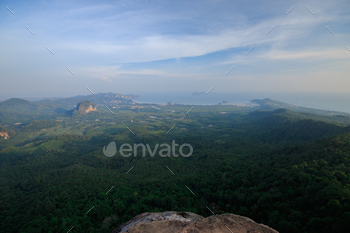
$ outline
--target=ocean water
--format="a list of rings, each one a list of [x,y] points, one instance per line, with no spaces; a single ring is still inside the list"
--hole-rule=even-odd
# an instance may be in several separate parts
[[[148,93],[138,94],[140,97],[133,102],[140,103],[167,104],[168,102],[180,104],[197,105],[211,105],[221,103],[226,100],[230,104],[249,104],[250,101],[254,99],[261,99],[268,98],[279,101],[300,106],[325,110],[344,112],[350,113],[350,93],[266,93],[256,93],[258,92],[250,93],[223,93],[211,92],[207,94],[203,93],[198,95],[193,95],[193,93],[180,92],[176,93]]]

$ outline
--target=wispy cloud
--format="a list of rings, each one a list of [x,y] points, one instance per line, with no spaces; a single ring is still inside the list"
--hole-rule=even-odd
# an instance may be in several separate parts
[[[265,54],[261,55],[257,57],[263,59],[278,60],[294,60],[298,59],[309,60],[313,61],[320,60],[326,60],[349,59],[349,55],[347,51],[345,49],[341,49],[337,48],[339,49],[329,49],[321,51],[313,51],[315,50],[309,51],[271,51]]]
[[[254,24],[246,22],[241,22],[237,27],[224,28],[220,31],[196,35],[186,34],[171,35],[163,34],[159,32],[153,35],[147,35],[147,33],[136,33],[137,36],[131,38],[111,40],[108,36],[105,41],[97,38],[77,40],[77,39],[67,41],[57,42],[56,48],[73,51],[79,51],[97,55],[102,54],[113,54],[113,62],[121,63],[138,62],[144,62],[176,58],[202,56],[207,54],[234,48],[240,48],[252,45],[259,46],[257,45],[284,46],[297,40],[308,39],[314,38],[318,36],[317,26],[327,23],[341,20],[337,16],[324,14],[322,17],[311,17],[304,13],[294,12],[293,17],[282,15],[264,20]],[[266,36],[265,33],[273,26],[275,26],[274,30]]]
[[[235,64],[235,69],[226,77],[250,77],[241,79],[249,86],[256,85],[248,83],[252,77],[264,71],[270,74],[281,74],[291,66],[298,66],[298,72],[309,72],[310,67],[314,69],[323,67],[326,62],[331,63],[334,70],[346,65],[348,52],[344,46],[350,46],[348,42],[350,17],[347,11],[350,4],[347,0],[322,1],[310,0],[307,4],[315,15],[306,10],[304,2],[270,1],[251,0],[247,1],[147,1],[135,0],[105,1],[98,3],[75,1],[41,1],[29,4],[28,2],[12,2],[5,0],[15,14],[14,16],[4,6],[0,15],[0,57],[1,77],[17,77],[5,80],[11,87],[26,80],[28,74],[45,76],[48,81],[57,77],[58,72],[66,66],[74,71],[76,82],[90,78],[101,81],[114,82],[118,79],[118,85],[128,85],[131,78],[137,81],[144,80],[155,80],[186,79],[188,87],[195,86],[198,80],[211,80],[215,82]],[[135,85],[128,92],[136,92],[144,87]],[[15,92],[2,85],[0,91]],[[35,32],[35,37],[29,33],[25,25]],[[49,54],[45,46],[49,47],[56,55]],[[305,67],[301,61],[308,61],[309,67]],[[329,26],[335,35],[331,34],[325,26]],[[288,15],[284,14],[293,6],[293,10]],[[247,55],[245,54],[253,45],[254,49]],[[170,89],[173,85],[163,85]],[[270,88],[275,88],[272,82]],[[215,90],[220,91],[219,85]],[[274,26],[273,30],[266,34]]]

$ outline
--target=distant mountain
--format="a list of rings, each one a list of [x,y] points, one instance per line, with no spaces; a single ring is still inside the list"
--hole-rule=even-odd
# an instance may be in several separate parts
[[[97,111],[96,106],[97,105],[87,100],[82,100],[84,101],[79,102],[77,105],[76,109],[73,111],[75,111],[81,114],[85,114],[90,112],[93,111]]]
[[[126,104],[130,104],[134,101],[131,100],[139,97],[135,95],[126,95],[114,93],[98,93],[98,94],[82,96],[84,95],[82,95],[71,97],[59,99],[48,99],[36,102],[39,104],[49,106],[54,106],[55,108],[59,108],[70,109],[73,107],[75,107],[76,103],[86,100],[94,103],[97,105],[107,105]]]
[[[23,99],[16,98],[12,98],[2,102],[0,102],[0,123],[5,124],[12,124],[16,122],[28,122],[29,118],[35,118],[39,119],[45,116],[57,114],[53,108],[49,106],[39,105],[41,104],[31,102]]]
[[[34,118],[37,120],[43,119],[49,117],[54,117],[60,114],[67,114],[67,109],[72,114],[74,110],[78,110],[76,112],[82,113],[87,110],[89,111],[95,111],[94,109],[100,105],[104,106],[117,107],[115,106],[127,107],[134,103],[133,102],[132,99],[139,97],[135,95],[126,95],[111,93],[99,93],[99,94],[83,96],[77,96],[66,98],[56,99],[58,98],[44,100],[35,102],[31,102],[23,99],[15,98],[0,102],[0,123],[5,124],[12,124],[18,122],[26,124],[30,123]],[[77,104],[85,100],[93,103],[92,109],[87,109],[82,110],[76,109]],[[85,105],[84,104],[80,107],[83,109]]]
[[[265,99],[256,99],[249,101],[252,103],[260,105],[257,108],[267,111],[271,111],[276,109],[283,108],[296,112],[302,112],[315,114],[326,115],[339,115],[350,116],[350,114],[349,113],[333,111],[323,110],[312,108],[303,107],[296,105],[285,103],[267,98]]]
[[[76,108],[69,110],[65,112],[67,115],[86,114],[90,112],[95,112],[97,111],[96,104],[91,102],[87,100],[80,101],[82,102],[77,103]]]
[[[341,125],[350,125],[350,116],[346,115],[336,115],[338,114],[330,115],[321,115],[305,112],[295,112],[284,108],[280,108],[275,110],[271,111],[258,110],[254,112],[253,112],[249,115],[252,116],[258,117],[256,116],[263,117],[275,116],[277,115],[287,117],[293,119],[309,119],[326,122]]]
[[[47,107],[42,106],[36,103],[30,102],[26,100],[17,98],[11,98],[11,99],[1,102],[0,103],[0,109],[4,111],[13,111],[17,112],[30,111],[36,111],[46,109]]]

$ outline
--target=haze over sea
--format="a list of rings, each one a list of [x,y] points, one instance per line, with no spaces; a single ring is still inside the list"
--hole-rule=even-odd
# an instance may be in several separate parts
[[[133,101],[137,103],[144,103],[167,104],[168,102],[181,104],[198,105],[209,105],[221,103],[225,101],[229,102],[226,104],[249,104],[250,101],[254,99],[261,99],[268,98],[279,101],[300,106],[325,110],[344,112],[350,113],[350,93],[278,93],[255,92],[247,93],[249,92],[239,93],[218,93],[213,90],[206,95],[204,91],[198,95],[194,95],[193,93],[184,92],[160,93],[148,93],[138,94],[139,98]]]
[[[147,93],[126,93],[137,95],[140,97],[132,100],[137,103],[166,104],[169,102],[178,104],[199,105],[211,105],[221,103],[225,101],[229,102],[227,104],[249,105],[249,102],[254,99],[263,99],[268,98],[279,101],[300,106],[325,110],[336,111],[350,113],[350,93],[321,93],[317,92],[303,93],[293,93],[271,92],[252,92],[230,93],[216,92],[214,89],[206,95],[205,92],[200,92],[196,95],[192,92],[169,92]],[[49,96],[0,96],[0,101],[4,101],[11,98],[20,98],[35,102],[48,98],[49,99],[65,98],[74,96],[75,95]],[[117,90],[115,93],[119,93]],[[121,94],[127,94],[125,93],[120,93]]]

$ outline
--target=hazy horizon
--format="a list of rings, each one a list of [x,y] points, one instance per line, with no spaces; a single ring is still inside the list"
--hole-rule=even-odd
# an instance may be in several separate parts
[[[117,93],[126,95],[130,94],[140,96],[133,102],[138,103],[165,104],[169,102],[190,105],[211,105],[220,103],[225,100],[230,104],[246,104],[255,99],[263,99],[268,98],[282,102],[310,108],[334,111],[350,113],[350,105],[347,103],[350,98],[350,93],[341,93],[309,92],[296,92],[292,93],[284,92],[234,92],[236,93],[228,92],[211,92],[207,95],[203,92],[199,95],[193,95],[194,92],[158,92],[154,93]],[[4,97],[0,96],[0,102],[13,98],[19,98],[34,102],[40,101],[46,99],[57,99],[74,97],[79,95],[67,95],[65,96],[22,96]],[[86,93],[81,96],[88,96],[92,93]],[[195,92],[200,93],[200,90]]]

